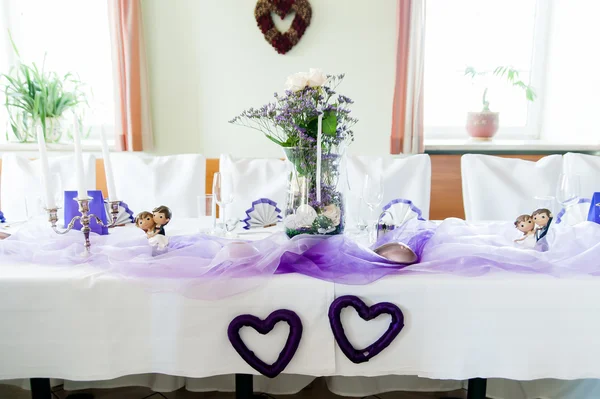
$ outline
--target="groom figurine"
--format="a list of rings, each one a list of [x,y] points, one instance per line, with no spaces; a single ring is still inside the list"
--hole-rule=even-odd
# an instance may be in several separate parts
[[[153,210],[153,217],[156,227],[157,233],[164,236],[165,234],[164,226],[168,224],[172,216],[171,210],[166,206],[163,205],[158,207]]]
[[[535,232],[536,242],[545,237],[547,233],[553,219],[551,213],[548,209],[542,208],[533,212],[532,216],[533,220],[537,227]]]

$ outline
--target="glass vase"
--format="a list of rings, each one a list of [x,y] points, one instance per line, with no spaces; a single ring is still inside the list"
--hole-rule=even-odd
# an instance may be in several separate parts
[[[300,234],[323,235],[334,235],[343,233],[345,224],[345,214],[341,184],[341,169],[344,152],[340,147],[331,146],[325,148],[321,155],[320,188],[320,201],[317,189],[317,155],[316,148],[289,147],[284,149],[288,167],[288,177],[287,194],[283,220],[286,232],[290,238]]]

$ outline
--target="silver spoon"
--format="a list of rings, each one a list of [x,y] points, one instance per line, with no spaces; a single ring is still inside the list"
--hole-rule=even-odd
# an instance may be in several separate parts
[[[418,261],[418,257],[411,248],[404,244],[399,242],[391,242],[382,245],[374,249],[375,253],[384,258],[393,262],[403,264],[412,264]]]

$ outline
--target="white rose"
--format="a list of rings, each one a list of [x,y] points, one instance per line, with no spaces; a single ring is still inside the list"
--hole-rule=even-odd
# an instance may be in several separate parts
[[[288,76],[285,83],[286,90],[290,90],[294,92],[299,91],[305,88],[308,84],[308,77],[306,73],[301,72]]]
[[[324,212],[323,210],[322,215],[326,217],[332,221],[333,225],[337,227],[340,223],[341,217],[341,213],[339,207],[333,204],[331,204],[324,207]]]
[[[325,75],[321,69],[317,69],[311,68],[308,73],[306,77],[308,86],[313,87],[318,87],[324,85],[327,80],[327,76]]]
[[[317,212],[314,208],[307,204],[302,204],[297,208],[296,213],[296,218],[295,220],[298,226],[304,227],[308,227],[312,225],[317,216]]]

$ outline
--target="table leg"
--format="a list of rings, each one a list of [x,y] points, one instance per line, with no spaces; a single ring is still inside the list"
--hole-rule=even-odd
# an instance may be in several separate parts
[[[51,395],[50,378],[30,378],[31,398],[34,399],[51,399],[52,393]]]
[[[236,374],[235,377],[236,399],[249,399],[254,398],[253,387],[253,376],[245,374]]]
[[[467,399],[486,399],[487,379],[483,378],[473,378],[468,380],[468,386]]]

